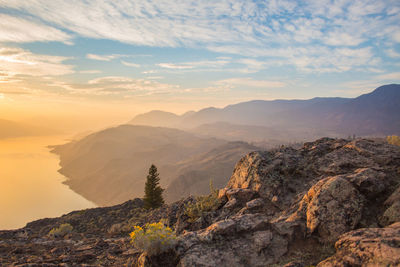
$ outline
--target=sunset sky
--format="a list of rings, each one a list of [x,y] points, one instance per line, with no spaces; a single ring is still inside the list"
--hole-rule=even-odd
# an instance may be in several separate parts
[[[123,118],[154,109],[161,109],[179,113],[209,106],[221,106],[253,99],[276,99],[311,98],[317,96],[332,96],[353,97],[370,91],[380,85],[400,82],[400,1],[348,1],[258,1],[240,0],[203,1],[195,0],[174,1],[158,0],[118,1],[0,0],[0,119],[48,114],[83,115],[91,113],[104,116]]]

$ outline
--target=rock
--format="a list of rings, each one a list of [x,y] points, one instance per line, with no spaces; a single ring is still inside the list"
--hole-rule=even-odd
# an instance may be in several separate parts
[[[361,168],[355,170],[354,173],[346,177],[367,199],[372,199],[383,192],[387,186],[386,175],[384,172],[380,171],[370,168]]]
[[[400,221],[400,185],[395,192],[386,200],[384,204],[389,207],[385,210],[385,211],[380,219],[380,223],[384,226],[391,224],[395,222]]]
[[[303,199],[307,207],[306,213],[307,221],[307,229],[310,234],[316,232],[321,239],[325,242],[335,241],[339,235],[354,229],[361,218],[364,200],[363,196],[354,188],[350,182],[340,176],[334,176],[321,180],[309,190]]]
[[[227,202],[226,203],[223,207],[225,209],[231,209],[235,208],[239,206],[239,202],[237,201],[238,200],[234,198],[232,199]]]
[[[254,209],[262,207],[265,203],[262,198],[257,198],[255,199],[254,199],[246,203],[246,208],[249,209]]]
[[[228,199],[228,200],[235,199],[242,203],[246,203],[247,202],[253,198],[255,194],[255,192],[249,189],[236,188],[234,189],[230,189],[226,191],[226,195]]]
[[[384,228],[365,228],[352,231],[342,235],[335,245],[337,251],[335,255],[321,262],[317,265],[318,267],[341,266],[400,266],[400,222],[396,223]]]
[[[248,189],[237,188],[233,189],[227,189],[225,192],[225,197],[226,195],[228,202],[227,200],[226,204],[222,207],[226,209],[231,209],[245,206],[247,202],[256,196],[256,192],[253,192],[255,191]]]
[[[174,251],[169,251],[158,255],[154,255],[150,256],[148,254],[144,253],[141,254],[138,260],[137,266],[142,267],[176,267],[177,263],[178,260]]]
[[[305,266],[301,263],[297,262],[292,262],[288,263],[282,267],[303,267]]]
[[[219,190],[218,193],[218,198],[221,199],[226,199],[227,197],[226,198],[226,193],[228,189],[227,188],[223,188]]]
[[[227,186],[228,189],[250,189],[256,192],[261,196],[272,201],[280,198],[283,199],[290,198],[294,190],[293,186],[296,186],[297,183],[294,179],[296,175],[295,170],[300,159],[300,155],[298,151],[289,148],[285,148],[284,151],[288,151],[288,153],[277,153],[273,154],[269,152],[253,152],[247,155],[238,162],[235,168],[232,176]]]
[[[243,215],[235,216],[227,220],[217,222],[205,229],[195,232],[186,233],[180,241],[180,245],[181,266],[264,266],[275,261],[287,252],[288,241],[282,236],[273,230],[268,222],[268,217],[258,214],[245,214]]]

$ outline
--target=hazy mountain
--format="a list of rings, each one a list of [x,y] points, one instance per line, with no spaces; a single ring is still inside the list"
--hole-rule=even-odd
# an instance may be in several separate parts
[[[55,132],[56,131],[40,127],[27,124],[23,123],[14,122],[14,121],[0,119],[0,139],[7,138],[21,137],[32,136],[38,136],[43,135],[54,134]]]
[[[153,110],[145,114],[141,114],[137,115],[134,119],[134,124],[132,120],[132,124],[138,125],[157,126],[166,126],[173,127],[179,123],[181,119],[181,117],[173,113],[169,112],[161,111],[157,110]]]
[[[222,109],[214,108],[207,108],[185,116],[175,116],[173,122],[170,126],[178,127],[184,129],[191,128],[206,135],[229,139],[233,136],[239,140],[255,141],[257,139],[268,139],[272,136],[289,135],[290,141],[295,141],[315,138],[319,136],[342,136],[350,134],[365,135],[384,135],[400,133],[400,85],[396,84],[382,86],[370,93],[354,98],[315,98],[307,100],[279,100],[269,101],[257,100],[230,105]],[[153,125],[161,124],[168,127],[168,122],[161,116],[157,117],[155,113],[151,112],[139,115],[132,120],[130,124],[138,124],[139,118],[143,125],[148,120]],[[217,125],[222,122],[231,124],[225,135],[220,135],[228,124],[220,124],[220,131]],[[261,129],[253,126],[267,127],[264,136],[260,133]],[[246,125],[248,131],[244,130],[240,125]],[[157,114],[163,114],[159,110]],[[279,140],[287,138],[283,136]]]
[[[173,181],[177,183],[188,176],[191,172],[195,173],[198,184],[202,186],[196,192],[205,194],[209,192],[208,186],[203,189],[202,184],[208,184],[210,177],[218,184],[222,181],[226,182],[230,176],[234,165],[239,158],[256,147],[243,143],[230,144],[226,141],[213,138],[202,138],[190,133],[175,129],[167,128],[143,126],[121,125],[121,126],[104,130],[87,136],[83,139],[60,146],[56,146],[53,151],[60,155],[61,173],[69,178],[66,182],[73,190],[90,200],[101,205],[112,205],[136,197],[143,197],[144,184],[150,164],[156,164],[160,173],[162,186],[165,188]],[[180,192],[168,190],[168,200],[176,199],[183,195],[187,195],[192,189],[182,188]]]
[[[259,148],[244,142],[230,142],[219,146],[207,152],[191,158],[178,164],[173,167],[177,168],[176,174],[176,178],[170,183],[165,192],[165,197],[167,201],[171,202],[190,195],[200,195],[210,193],[210,180],[215,188],[222,188],[224,186],[231,175],[235,165],[240,158],[252,151],[259,149]]]

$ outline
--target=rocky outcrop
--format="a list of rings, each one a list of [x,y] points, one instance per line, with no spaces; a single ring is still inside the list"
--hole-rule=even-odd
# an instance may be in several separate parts
[[[360,139],[349,141],[348,140],[323,138],[314,142],[305,143],[303,147],[297,149],[285,147],[272,151],[253,152],[245,156],[237,164],[227,187],[219,191],[219,198],[227,203],[218,211],[219,215],[214,216],[214,223],[205,229],[187,233],[181,237],[182,241],[180,248],[181,266],[263,266],[271,264],[290,262],[294,264],[316,264],[329,254],[323,252],[324,248],[333,246],[340,236],[360,227],[372,227],[383,226],[398,220],[399,192],[394,190],[400,185],[400,149],[377,140]],[[308,251],[307,257],[299,255],[299,246],[314,248]]]
[[[400,266],[400,221],[384,228],[364,228],[349,232],[341,236],[335,245],[337,251],[335,255],[325,260],[318,264],[319,267],[342,266]]]
[[[202,200],[191,197],[153,211],[144,210],[140,198],[117,206],[73,212],[59,218],[38,220],[29,224],[21,230],[0,232],[0,265],[11,266],[39,266],[43,263],[54,266],[134,266],[139,263],[143,266],[166,266],[165,257],[149,257],[132,247],[127,237],[132,225],[162,220],[171,227],[175,228],[178,238],[174,253],[167,254],[174,266],[308,266],[396,266],[400,264],[400,168],[400,148],[381,141],[364,139],[350,140],[324,138],[298,148],[282,147],[271,151],[253,152],[242,158],[237,164],[227,186],[219,191],[217,201],[213,198],[214,207],[205,211],[197,218],[190,218],[185,211],[187,205]],[[74,230],[62,238],[50,238],[47,232],[63,223],[71,224]]]

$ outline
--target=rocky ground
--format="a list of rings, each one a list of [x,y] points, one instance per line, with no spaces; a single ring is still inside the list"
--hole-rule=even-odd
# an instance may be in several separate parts
[[[284,147],[272,151],[252,152],[238,162],[226,188],[219,190],[219,199],[213,211],[205,212],[195,220],[189,218],[185,212],[185,204],[197,201],[196,198],[187,198],[156,210],[145,211],[139,198],[117,206],[76,211],[58,218],[38,220],[21,229],[13,231],[0,231],[0,266],[135,266],[139,263],[143,266],[168,266],[318,266],[400,266],[400,148],[381,141],[364,139],[350,140],[324,138],[314,142],[306,143],[299,149]],[[174,250],[169,253],[170,262],[155,257],[139,258],[141,253],[130,244],[128,234],[132,229],[132,225],[142,225],[148,222],[155,222],[161,220],[176,230],[178,241]],[[73,231],[63,237],[49,237],[49,230],[66,222],[73,226]]]

